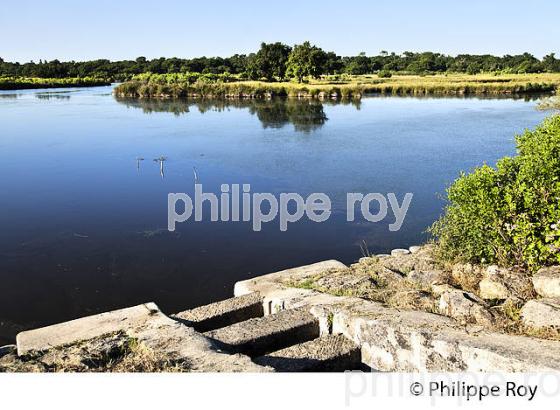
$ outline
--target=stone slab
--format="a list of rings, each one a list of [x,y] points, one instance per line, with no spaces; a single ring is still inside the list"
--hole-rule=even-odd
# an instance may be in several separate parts
[[[560,266],[552,266],[550,267],[541,268],[532,278],[533,285],[537,293],[541,296],[547,298],[560,298]]]
[[[560,298],[542,298],[544,299],[531,300],[526,303],[522,308],[520,313],[522,322],[526,325],[533,328],[540,329],[554,328],[555,329],[560,330]]]
[[[264,316],[263,305],[263,298],[257,292],[231,298],[174,314],[170,317],[177,319],[182,322],[198,331],[203,332],[209,331],[253,318]]]
[[[254,278],[236,282],[234,288],[234,295],[237,296],[243,295],[254,292],[256,288],[267,291],[277,290],[279,286],[278,282],[280,279],[285,280],[299,280],[321,273],[330,269],[338,269],[347,267],[342,263],[335,260],[328,260],[312,264],[288,269],[259,276]],[[270,287],[265,286],[270,283]]]
[[[120,331],[125,331],[130,328],[138,326],[147,322],[154,315],[161,314],[159,308],[153,303],[146,303],[137,306],[111,311],[37,329],[22,332],[18,334],[16,338],[18,351],[19,356],[34,350],[45,350],[57,346],[74,343],[78,341],[94,338],[108,333]]]
[[[411,251],[407,249],[393,249],[390,254],[391,254],[391,256],[407,255],[411,253]]]
[[[255,363],[265,366],[271,367],[280,372],[342,372],[346,370],[356,370],[360,368],[361,360],[361,355],[359,347],[353,342],[340,334],[338,335],[325,335],[313,340],[292,346],[254,359]]]
[[[253,357],[265,354],[295,344],[311,340],[319,336],[319,321],[305,309],[291,309],[260,318],[256,318],[204,333],[204,335],[217,342],[224,350],[234,353],[242,353]]]
[[[45,350],[75,343],[83,342],[93,338],[116,332],[123,331],[143,345],[172,360],[182,360],[189,364],[190,372],[269,372],[273,369],[257,365],[247,356],[239,354],[226,354],[219,351],[212,341],[193,329],[164,315],[154,303],[146,303],[138,306],[108,312],[21,333],[17,335],[18,346],[18,354],[22,355],[37,350]]]

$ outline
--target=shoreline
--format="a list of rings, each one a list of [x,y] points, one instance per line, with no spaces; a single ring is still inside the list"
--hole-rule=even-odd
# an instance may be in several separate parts
[[[294,95],[279,95],[271,93],[261,94],[226,94],[222,95],[193,93],[177,96],[170,94],[143,95],[119,93],[113,92],[114,97],[123,99],[146,100],[186,100],[190,99],[197,100],[266,100],[270,100],[276,98],[301,99],[299,100],[315,99],[323,101],[354,100],[358,100],[365,97],[435,97],[485,97],[492,98],[494,97],[515,98],[519,99],[529,97],[536,99],[540,97],[551,97],[555,95],[555,90],[504,91],[490,92],[492,91],[480,92],[456,91],[451,90],[439,92],[423,91],[375,91],[365,90],[363,93],[355,94],[351,97],[343,97],[337,94],[326,95],[321,93],[317,94],[301,92]]]
[[[356,76],[345,82],[335,81],[328,77],[310,80],[304,83],[284,82],[247,81],[241,80],[192,81],[188,74],[165,75],[147,73],[120,84],[113,91],[115,96],[122,98],[144,98],[167,99],[189,98],[196,99],[270,99],[276,97],[328,100],[358,100],[367,95],[428,96],[461,96],[526,95],[545,94],[552,95],[560,86],[560,75],[550,74],[504,75],[476,75],[394,76],[390,78],[380,78],[372,76]]]
[[[236,282],[233,291],[234,297],[175,313],[165,313],[153,302],[93,315],[19,333],[14,344],[0,347],[0,369],[9,372],[69,372],[200,371],[288,372],[328,368],[332,371],[343,371],[356,368],[384,371],[440,372],[445,371],[525,371],[556,370],[560,368],[558,335],[551,337],[540,309],[547,306],[542,291],[550,292],[551,271],[560,274],[560,266],[546,268],[533,277],[520,277],[512,281],[519,273],[494,266],[460,264],[448,269],[438,267],[429,244],[402,249],[394,249],[388,254],[363,257],[355,264],[347,266],[335,260],[328,260],[262,275]],[[390,289],[395,292],[393,301],[366,296],[369,291],[385,293]],[[509,306],[520,296],[518,311],[498,310],[497,299]],[[511,322],[519,322],[519,329],[499,325],[506,315]],[[464,282],[466,276],[477,274],[477,284]],[[315,345],[331,347],[319,355],[314,350]],[[110,361],[91,361],[89,357],[112,357]],[[297,366],[290,360],[284,357],[299,358]],[[525,284],[536,287],[528,293]]]

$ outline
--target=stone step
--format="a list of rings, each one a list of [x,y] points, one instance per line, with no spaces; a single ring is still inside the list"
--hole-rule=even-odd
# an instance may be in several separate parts
[[[326,335],[310,341],[298,344],[258,357],[253,360],[257,364],[274,368],[277,372],[341,372],[347,370],[358,370],[361,366],[361,353],[359,347],[341,334],[337,335]]]
[[[216,329],[257,317],[262,317],[264,314],[263,310],[262,299],[257,292],[224,300],[174,314],[171,317],[191,327],[200,332],[204,332]]]
[[[18,355],[24,355],[32,351],[40,351],[60,346],[72,344],[80,341],[92,339],[107,334],[143,326],[152,320],[154,316],[164,315],[154,303],[148,302],[137,306],[106,312],[36,329],[20,332],[16,337]]]
[[[306,309],[290,309],[260,318],[256,318],[204,333],[206,336],[214,340],[221,349],[233,353],[242,353],[253,357],[258,356],[296,344],[311,340],[319,336],[319,321]]]

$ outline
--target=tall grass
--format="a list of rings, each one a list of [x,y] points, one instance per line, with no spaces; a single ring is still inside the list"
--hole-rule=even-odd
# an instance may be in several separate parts
[[[205,81],[197,81],[193,83],[177,78],[170,81],[164,75],[147,79],[134,79],[116,87],[115,94],[122,97],[136,97],[145,98],[149,97],[170,98],[192,97],[213,98],[254,98],[289,97],[312,98],[316,97],[327,98],[361,98],[362,89],[353,84],[335,85],[324,84],[310,85],[285,82],[272,83],[256,81],[237,81],[231,82],[217,81],[213,82]]]
[[[523,75],[446,75],[424,76],[394,76],[390,78],[362,80],[358,76],[355,80],[363,88],[365,93],[400,94],[418,95],[424,94],[445,95],[450,94],[467,95],[472,94],[476,95],[493,94],[517,94],[553,92],[560,84],[560,74],[527,74]]]
[[[162,98],[198,97],[207,98],[266,98],[275,96],[309,98],[324,98],[359,99],[363,94],[372,93],[402,95],[464,95],[519,94],[553,92],[560,83],[560,74],[491,75],[472,75],[394,76],[387,78],[381,78],[377,76],[327,76],[319,80],[314,80],[307,83],[245,81],[230,75],[213,75],[213,79],[199,74],[144,74],[120,85],[115,90],[116,95],[123,97],[132,97],[147,98],[151,97]]]

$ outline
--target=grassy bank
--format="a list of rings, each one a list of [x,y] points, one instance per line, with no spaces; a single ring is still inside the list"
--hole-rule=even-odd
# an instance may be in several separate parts
[[[343,75],[339,76],[326,76],[318,80],[312,80],[307,83],[244,81],[230,75],[214,79],[200,78],[187,74],[143,74],[118,86],[115,90],[116,95],[123,97],[142,98],[183,98],[187,97],[218,98],[266,98],[274,96],[309,98],[329,98],[356,99],[367,93],[375,93],[393,95],[490,95],[540,93],[553,92],[560,84],[560,74],[521,74],[499,75],[445,75],[423,76],[406,75],[383,78],[376,75],[356,76]]]
[[[109,81],[99,78],[92,77],[74,78],[44,78],[22,77],[3,76],[5,77],[0,77],[0,90],[36,89],[37,88],[53,88],[76,87],[99,86],[106,85],[110,85]]]
[[[472,94],[476,95],[540,93],[554,91],[560,84],[560,74],[515,74],[503,75],[481,74],[477,75],[456,74],[452,75],[416,76],[409,75],[405,76],[396,76],[381,79],[374,76],[364,76],[356,78],[357,85],[363,87],[365,93],[406,94],[416,95],[429,94],[437,95],[456,94],[465,95]]]

